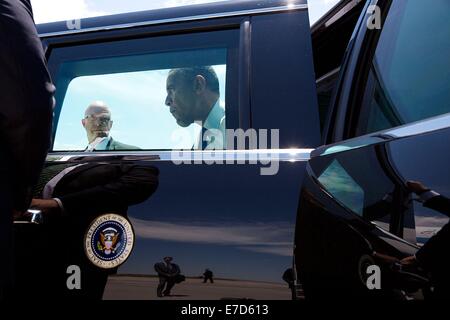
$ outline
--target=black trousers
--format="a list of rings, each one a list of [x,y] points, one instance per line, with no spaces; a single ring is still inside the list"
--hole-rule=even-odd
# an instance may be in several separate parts
[[[9,299],[11,296],[13,273],[13,267],[12,232],[12,196],[11,196],[8,184],[4,181],[0,179],[0,250],[2,257],[0,264],[0,300]],[[0,175],[2,174],[3,168],[0,168]]]
[[[37,35],[32,16],[30,0],[0,0],[0,144],[1,148],[0,157],[0,252],[1,256],[0,267],[0,299],[11,297],[11,289],[14,276],[13,271],[13,242],[12,215],[13,209],[26,210],[30,200],[27,196],[27,190],[36,180],[45,157],[49,144],[51,128],[53,87],[45,64],[45,59],[41,43]],[[7,174],[11,174],[9,178],[5,178]]]
[[[159,284],[157,288],[157,295],[160,296],[164,294],[170,294],[170,290],[172,289],[175,284],[175,279],[172,277],[168,277],[160,276],[159,279]]]

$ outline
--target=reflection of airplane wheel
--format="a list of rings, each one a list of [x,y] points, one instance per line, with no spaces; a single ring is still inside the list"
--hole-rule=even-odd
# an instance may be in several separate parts
[[[371,275],[367,273],[368,267],[372,265],[375,265],[375,260],[370,256],[366,254],[365,254],[360,257],[360,258],[358,262],[358,273],[361,283],[365,288],[367,285],[367,279]]]

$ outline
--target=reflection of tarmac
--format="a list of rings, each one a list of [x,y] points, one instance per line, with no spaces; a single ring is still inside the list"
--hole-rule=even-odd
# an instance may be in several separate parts
[[[137,300],[179,300],[183,299],[194,300],[219,300],[223,298],[245,298],[261,300],[290,300],[290,292],[287,285],[274,283],[250,281],[216,280],[213,284],[209,283],[203,283],[203,279],[197,278],[187,278],[186,281],[176,285],[172,290],[172,296],[160,298],[156,297],[156,288],[159,281],[157,277],[125,276],[110,276],[105,289],[104,300],[124,300],[128,299]]]

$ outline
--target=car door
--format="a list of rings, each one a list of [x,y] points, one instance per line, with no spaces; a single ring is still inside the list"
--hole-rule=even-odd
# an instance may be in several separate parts
[[[318,145],[320,137],[307,8],[306,1],[295,1],[288,5],[243,1],[237,4],[230,3],[161,10],[138,14],[81,20],[81,29],[67,31],[65,22],[41,26],[40,31],[47,54],[50,71],[57,87],[53,145],[47,163],[99,161],[150,165],[159,168],[159,187],[148,200],[129,208],[128,216],[133,226],[136,238],[133,253],[114,275],[110,276],[104,295],[104,299],[156,299],[157,276],[153,266],[165,256],[172,256],[187,280],[176,286],[172,293],[188,299],[252,298],[267,299],[290,299],[290,291],[282,279],[283,272],[292,264],[293,236],[298,195],[306,161],[312,148]],[[234,130],[235,145],[227,150],[192,150],[200,130],[194,125],[184,128],[178,126],[165,105],[167,73],[171,69],[201,65],[213,66],[217,74],[220,86],[220,102],[225,106],[226,128]],[[85,108],[94,100],[102,100],[110,106],[113,123],[110,135],[122,143],[137,146],[140,150],[98,152],[85,152],[87,141],[81,122]],[[199,278],[207,268],[214,272],[215,286],[203,286]],[[269,30],[279,36],[267,38]]]
[[[304,283],[306,296],[334,296],[336,289],[350,294],[397,298],[405,297],[397,294],[415,281],[416,290],[427,282],[422,278],[403,278],[404,274],[397,272],[394,260],[380,259],[380,254],[399,259],[413,254],[448,222],[448,217],[441,211],[430,209],[407,183],[413,181],[418,182],[444,197],[450,197],[449,175],[446,164],[449,160],[448,144],[450,122],[448,105],[450,88],[448,55],[450,50],[448,20],[441,15],[441,10],[448,9],[448,3],[439,0],[431,6],[414,1],[368,1],[349,46],[329,119],[328,130],[324,137],[327,145],[315,150],[307,168],[308,176],[303,183],[297,221],[296,238],[296,262],[300,276]],[[366,268],[371,265],[381,266],[381,290],[369,290],[366,281],[370,275]],[[380,29],[369,29],[367,24],[374,10],[368,10],[370,5],[378,5],[382,24]]]

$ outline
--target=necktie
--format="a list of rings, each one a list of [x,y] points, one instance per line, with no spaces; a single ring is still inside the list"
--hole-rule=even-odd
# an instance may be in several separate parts
[[[36,185],[34,186],[33,191],[33,197],[35,198],[39,198],[42,196],[42,192],[45,186],[49,181],[63,170],[69,167],[75,165],[72,163],[64,163],[66,164],[61,164],[51,165],[44,168],[41,173],[38,181]]]
[[[201,134],[201,145],[202,150],[205,150],[208,145],[207,136],[206,138],[205,133],[207,130],[206,128],[202,127]]]

